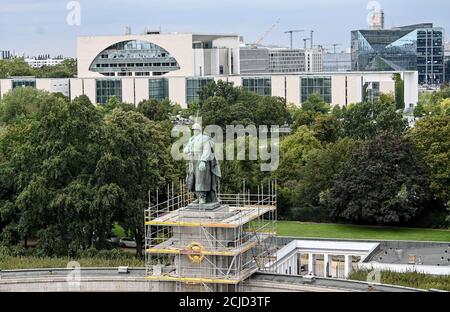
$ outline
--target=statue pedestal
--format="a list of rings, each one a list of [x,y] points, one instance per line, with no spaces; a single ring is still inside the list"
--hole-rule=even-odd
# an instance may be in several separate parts
[[[214,210],[222,206],[221,205],[219,202],[215,202],[213,203],[208,203],[202,204],[194,203],[190,204],[185,208],[189,210],[205,211],[209,211]]]
[[[227,218],[239,212],[236,211],[230,211],[230,207],[227,205],[222,205],[219,203],[212,203],[210,204],[191,204],[186,207],[179,210],[179,216],[180,220],[184,221],[199,222],[207,222],[213,220],[222,220]]]

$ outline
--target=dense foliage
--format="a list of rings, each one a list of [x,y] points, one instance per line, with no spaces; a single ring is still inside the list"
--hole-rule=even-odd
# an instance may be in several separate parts
[[[199,100],[181,112],[181,116],[202,116],[204,125],[279,125],[290,124],[292,132],[281,137],[279,167],[274,172],[261,172],[260,161],[222,161],[221,192],[239,192],[245,186],[255,191],[259,184],[276,179],[279,186],[278,206],[280,219],[404,226],[447,227],[450,201],[450,140],[449,115],[450,91],[446,89],[422,96],[414,115],[420,118],[413,127],[409,127],[399,107],[399,100],[393,95],[381,95],[379,100],[372,103],[356,103],[343,108],[329,106],[315,93],[300,107],[289,105],[282,98],[261,96],[221,81],[210,84],[199,93]],[[169,101],[146,100],[135,106],[119,102],[114,96],[104,105],[95,107],[85,95],[70,101],[63,97],[30,88],[16,88],[0,99],[0,244],[11,246],[36,241],[35,255],[73,257],[89,250],[110,248],[107,241],[114,225],[120,225],[137,243],[137,254],[141,253],[143,234],[143,211],[157,189],[164,190],[168,183],[182,179],[185,174],[184,162],[174,162],[170,155],[172,119],[182,109]],[[16,66],[14,74],[26,74],[26,67]],[[0,72],[4,70],[5,63],[0,63]],[[167,195],[160,191],[160,201]]]
[[[69,78],[77,76],[77,61],[74,59],[65,59],[61,64],[53,66],[46,66],[39,68],[33,68],[21,58],[15,58],[10,60],[6,59],[4,60],[0,60],[0,78],[7,78],[17,76],[34,76],[38,78]]]
[[[411,272],[401,273],[389,271],[381,271],[381,278],[380,282],[383,284],[392,285],[422,289],[428,290],[435,289],[446,291],[450,291],[450,276],[446,275],[438,276],[440,275],[433,275],[416,272]],[[353,271],[349,278],[353,280],[362,281],[367,281],[368,274],[371,273],[367,270],[362,270],[360,271]]]
[[[143,235],[143,210],[148,204],[148,192],[167,184],[173,176],[169,148],[171,144],[167,124],[162,121],[149,119],[134,109],[126,110],[125,104],[108,111],[102,107],[96,108],[84,95],[69,103],[64,99],[48,93],[30,88],[18,88],[9,93],[0,103],[1,123],[0,144],[0,242],[11,246],[30,237],[37,239],[36,254],[41,255],[53,255],[72,256],[83,250],[109,247],[106,241],[111,235],[111,229],[116,222],[126,229],[127,233],[137,241],[139,254]],[[109,109],[115,104],[109,102]]]

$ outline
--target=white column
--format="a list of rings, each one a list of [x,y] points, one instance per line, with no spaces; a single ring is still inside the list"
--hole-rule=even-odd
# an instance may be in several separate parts
[[[328,277],[328,273],[327,275],[329,264],[329,256],[328,254],[324,254],[324,277]]]
[[[352,257],[350,255],[346,255],[344,256],[345,258],[344,273],[344,277],[347,279],[350,273],[352,263],[351,261]]]
[[[313,253],[309,253],[308,262],[308,275],[310,272],[314,273],[314,255]]]

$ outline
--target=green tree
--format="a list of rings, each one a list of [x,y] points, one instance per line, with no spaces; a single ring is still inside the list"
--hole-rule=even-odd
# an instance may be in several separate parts
[[[16,88],[6,94],[0,102],[0,122],[8,124],[25,119],[35,119],[45,105],[46,106],[48,102],[54,102],[56,97],[50,94],[50,93],[32,88]]]
[[[316,137],[320,142],[325,143],[331,143],[335,142],[339,137],[341,129],[341,123],[336,116],[332,115],[324,114],[318,114],[314,119],[313,124],[312,122],[311,128],[314,132]]]
[[[414,144],[403,137],[384,134],[360,143],[353,151],[351,157],[335,180],[332,187],[328,193],[325,203],[331,208],[333,217],[347,222],[377,224],[396,224],[408,221],[420,213],[428,200],[428,178],[425,168],[416,155]]]
[[[201,107],[210,97],[221,97],[225,99],[227,103],[235,103],[237,100],[240,92],[240,88],[233,87],[233,83],[226,82],[219,80],[218,82],[212,81],[210,82],[203,88],[198,92],[199,98],[199,103]]]
[[[287,109],[286,104],[284,99],[279,97],[275,97],[261,96],[258,101],[254,111],[254,121],[256,125],[265,125],[269,126],[274,125],[283,125],[287,118]]]
[[[149,119],[155,121],[165,121],[169,120],[170,106],[168,106],[166,101],[164,104],[154,99],[149,99],[151,100],[147,100],[141,101],[138,105],[138,106],[137,110]]]
[[[292,111],[292,128],[296,129],[301,126],[305,125],[310,126],[312,125],[317,116],[321,115],[326,114],[330,111],[330,105],[326,103],[320,95],[315,92],[308,97],[307,101],[303,102],[301,107],[296,109]]]
[[[402,110],[405,108],[404,93],[404,82],[399,73],[393,74],[393,78],[395,82],[395,101],[396,107],[398,110]]]
[[[343,112],[342,129],[342,135],[355,139],[367,139],[382,133],[402,134],[407,128],[407,122],[403,117],[401,113],[397,112],[394,104],[380,102],[366,103],[361,103],[349,105]]]
[[[162,126],[148,119],[142,114],[130,111],[126,112],[121,109],[116,109],[111,114],[106,116],[106,135],[105,139],[106,151],[99,160],[96,170],[99,184],[109,184],[117,186],[117,194],[120,195],[116,209],[116,218],[121,226],[137,241],[137,254],[142,255],[142,242],[144,235],[144,227],[143,212],[148,206],[148,195],[151,190],[153,194],[158,188],[164,188],[173,177],[171,172],[172,162],[169,156],[170,137]]]
[[[408,135],[414,143],[430,172],[431,180],[430,188],[434,194],[448,206],[450,201],[450,115],[436,115],[423,118],[416,123],[415,127],[409,130]]]
[[[23,58],[13,58],[15,59],[7,60],[0,60],[0,78],[7,78],[15,76],[34,76],[35,72],[31,66],[25,62]]]
[[[304,166],[301,170],[301,175],[299,175],[299,193],[298,197],[299,201],[296,205],[298,210],[293,217],[297,220],[315,221],[317,222],[332,221],[329,207],[325,204],[325,200],[337,176],[342,172],[343,168],[351,158],[352,151],[357,143],[349,138],[339,139],[335,144],[329,144],[323,149],[315,149],[310,152],[307,157]]]
[[[280,144],[280,163],[277,171],[273,172],[272,177],[279,181],[280,198],[279,199],[279,213],[282,218],[293,218],[293,213],[298,206],[300,201],[299,196],[300,185],[302,177],[302,171],[309,154],[313,152],[314,150],[322,148],[321,144],[314,135],[314,132],[309,129],[305,126],[301,126],[292,134],[284,138]]]

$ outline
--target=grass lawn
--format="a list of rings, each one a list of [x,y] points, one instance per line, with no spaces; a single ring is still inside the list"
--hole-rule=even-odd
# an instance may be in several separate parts
[[[354,239],[369,239],[392,240],[430,241],[450,242],[450,230],[423,229],[415,228],[378,227],[374,226],[342,225],[344,224],[328,224],[306,223],[287,221],[278,221],[278,236],[285,236],[315,238],[331,238]]]

